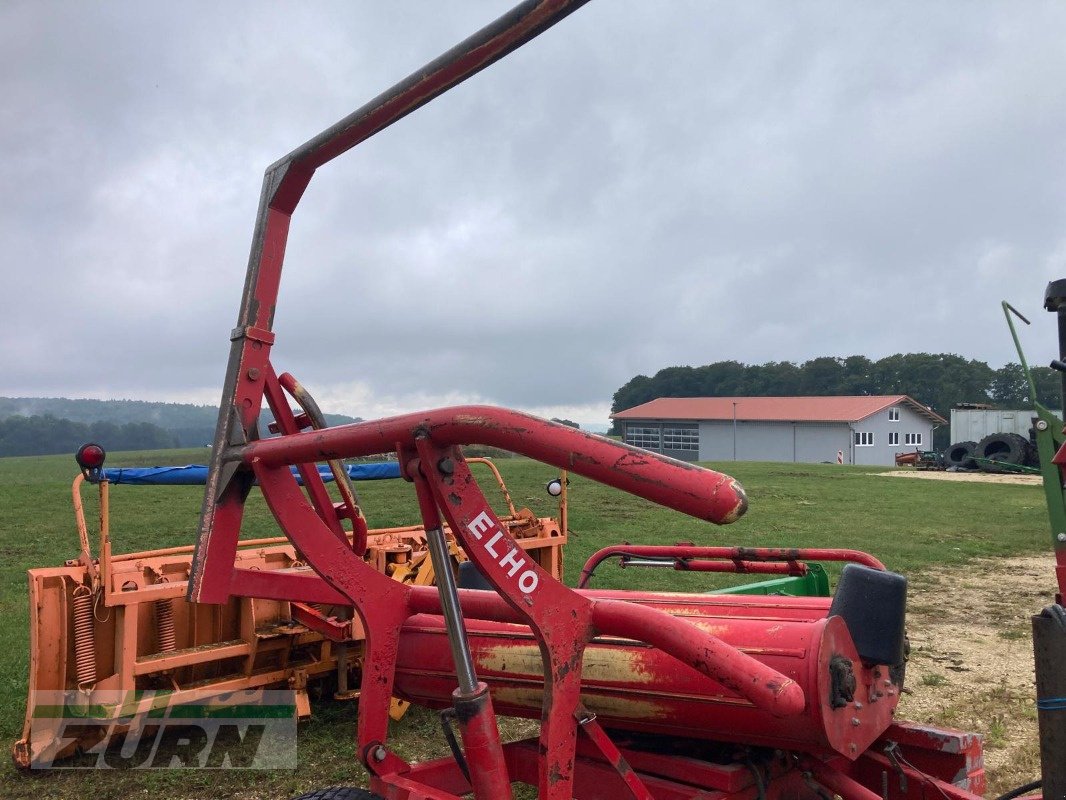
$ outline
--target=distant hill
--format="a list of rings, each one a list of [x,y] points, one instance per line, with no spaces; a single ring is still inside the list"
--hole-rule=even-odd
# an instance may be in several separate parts
[[[218,413],[218,407],[206,405],[125,400],[107,400],[52,398],[20,398],[0,397],[0,420],[16,417],[47,417],[88,425],[95,423],[110,423],[120,426],[145,423],[158,427],[172,435],[176,447],[196,447],[209,444],[214,434]],[[334,414],[325,414],[330,425],[344,424],[361,421],[357,418]]]

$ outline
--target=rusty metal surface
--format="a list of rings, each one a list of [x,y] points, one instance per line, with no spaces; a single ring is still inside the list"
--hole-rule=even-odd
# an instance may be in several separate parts
[[[689,545],[623,545],[605,546],[591,555],[582,569],[578,587],[585,587],[600,564],[612,557],[643,557],[675,560],[677,569],[688,569],[696,571],[753,572],[804,574],[805,568],[801,570],[800,561],[826,561],[859,563],[883,571],[885,566],[876,558],[860,551],[837,548],[781,548],[713,547]],[[773,562],[785,562],[784,569],[774,567]]]
[[[28,740],[35,692],[74,690],[83,682],[92,691],[165,689],[181,693],[195,684],[199,700],[205,691],[229,692],[245,688],[285,686],[298,669],[313,679],[336,673],[341,667],[331,642],[351,642],[354,649],[344,669],[357,676],[362,657],[363,628],[343,597],[335,597],[343,606],[310,607],[289,597],[234,599],[222,606],[194,606],[184,600],[193,549],[192,545],[113,555],[108,524],[108,483],[99,484],[101,514],[100,559],[93,559],[81,496],[85,483],[79,474],[72,485],[79,555],[61,567],[40,567],[29,571],[30,637],[29,698],[24,736],[15,747],[16,763],[26,767],[48,744]],[[419,524],[371,531],[364,558],[372,568],[398,581],[425,586],[432,583],[432,571],[424,568],[425,532]],[[241,541],[233,566],[269,578],[275,574],[298,575],[325,586],[315,572],[304,565],[292,544],[284,536]],[[556,518],[538,518],[525,510],[502,518],[527,555],[548,568],[561,564],[560,550],[567,539]],[[78,681],[75,593],[91,596],[88,618],[81,621],[83,664],[90,654],[97,673],[93,681]],[[409,554],[414,563],[398,563],[397,553]]]
[[[582,657],[585,645],[592,636],[592,603],[556,581],[536,563],[525,557],[486,501],[460,452],[454,447],[441,445],[424,435],[416,440],[418,467],[433,493],[435,500],[470,559],[508,605],[530,623],[545,665],[540,744],[542,756],[537,783],[541,800],[570,800],[573,796],[573,770],[576,727],[574,716],[579,700]]]
[[[581,702],[610,727],[674,737],[723,740],[817,752],[836,752],[854,759],[892,724],[900,688],[890,683],[887,667],[862,667],[841,619],[798,620],[775,614],[772,607],[764,607],[761,617],[734,617],[727,608],[677,604],[672,613],[695,638],[709,633],[744,656],[785,676],[799,688],[799,702],[788,716],[771,700],[761,707],[744,695],[749,686],[731,686],[632,636],[600,635],[591,642],[583,654]],[[467,620],[478,676],[492,687],[499,711],[520,716],[539,716],[543,695],[543,668],[537,641],[525,626]],[[411,701],[435,707],[447,706],[454,678],[440,618],[420,614],[409,621],[401,638],[396,690]],[[833,654],[850,656],[861,687],[853,702],[842,708],[831,707],[828,662]],[[634,593],[632,606],[640,607],[640,593]],[[757,674],[739,670],[753,681]]]
[[[747,500],[742,487],[733,477],[516,411],[489,406],[460,406],[341,426],[279,438],[258,441],[229,449],[226,458],[250,465],[255,459],[271,466],[391,453],[398,445],[413,449],[419,436],[429,436],[437,446],[484,445],[502,448],[583,476],[700,519],[724,525],[736,520],[747,510]]]

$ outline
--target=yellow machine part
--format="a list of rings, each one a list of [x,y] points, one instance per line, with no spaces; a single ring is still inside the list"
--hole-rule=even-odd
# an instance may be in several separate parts
[[[38,692],[80,693],[82,702],[92,702],[93,693],[111,697],[111,691],[160,690],[172,691],[171,703],[203,699],[206,695],[258,688],[295,688],[300,714],[309,715],[308,684],[334,676],[339,700],[356,698],[362,655],[362,630],[347,608],[300,607],[300,613],[318,615],[328,628],[347,630],[346,638],[331,638],[294,620],[294,605],[289,602],[235,597],[223,605],[191,604],[185,598],[193,546],[112,555],[108,515],[108,483],[100,483],[100,558],[92,559],[80,495],[82,478],[78,475],[73,490],[81,553],[63,566],[28,570],[30,617],[30,670],[24,735],[13,747],[15,763],[26,768],[42,754],[59,757],[57,742],[33,740],[31,728]],[[370,531],[366,561],[398,581],[419,585],[433,584],[434,576],[421,525]],[[522,548],[543,567],[561,579],[565,526],[552,517],[539,518],[527,509],[515,509],[495,466],[477,458],[469,461],[488,463],[503,491],[510,514],[501,518]],[[282,537],[241,542],[235,566],[261,570],[307,570],[288,540]],[[446,529],[454,569],[465,557]],[[399,720],[408,705],[397,700],[392,713]],[[78,743],[66,741],[63,750],[71,753]]]

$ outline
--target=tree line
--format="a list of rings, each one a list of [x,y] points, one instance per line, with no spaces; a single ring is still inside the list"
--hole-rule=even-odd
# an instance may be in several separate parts
[[[154,424],[143,422],[118,423],[109,421],[83,423],[49,415],[17,416],[0,419],[0,457],[74,453],[79,446],[88,442],[97,442],[109,450],[140,450],[173,448],[179,445],[174,434]]]
[[[651,377],[638,374],[615,392],[611,409],[613,413],[662,397],[866,395],[906,394],[947,418],[952,407],[960,403],[984,403],[1003,408],[1028,408],[1033,404],[1020,364],[1009,364],[994,370],[985,362],[950,354],[911,353],[893,355],[874,361],[864,356],[820,357],[798,364],[786,361],[751,365],[735,361],[723,361],[697,367],[679,366],[664,368]],[[1061,408],[1059,375],[1047,367],[1031,368],[1037,387],[1037,399],[1051,408]]]
[[[212,443],[218,415],[218,406],[131,400],[104,400],[57,398],[0,397],[0,420],[16,416],[27,417],[50,417],[85,424],[106,422],[121,426],[131,423],[146,423],[168,432],[175,437],[176,443],[166,447],[199,447]],[[334,414],[326,414],[327,423],[334,425],[356,422],[359,418]],[[101,441],[101,445],[108,446],[107,441]]]
[[[210,446],[215,432],[214,426],[170,429],[152,423],[136,421],[121,423],[105,420],[82,422],[46,414],[34,415],[15,415],[0,419],[0,457],[74,453],[79,446],[91,440],[112,451],[166,449]],[[343,424],[352,418],[339,415],[325,415],[328,424]],[[272,419],[266,412],[259,426],[265,432]]]

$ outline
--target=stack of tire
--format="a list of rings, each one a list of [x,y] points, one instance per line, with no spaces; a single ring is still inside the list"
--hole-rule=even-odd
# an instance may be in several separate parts
[[[980,469],[987,472],[1010,472],[1014,466],[1038,466],[1038,457],[1035,449],[1028,439],[1016,433],[996,433],[985,437],[978,442],[961,442],[952,445],[944,451],[943,459],[947,469],[964,470]]]
[[[961,470],[972,470],[977,468],[977,463],[974,459],[974,452],[978,443],[970,441],[956,443],[951,445],[943,452],[942,457],[944,464],[947,469]]]

